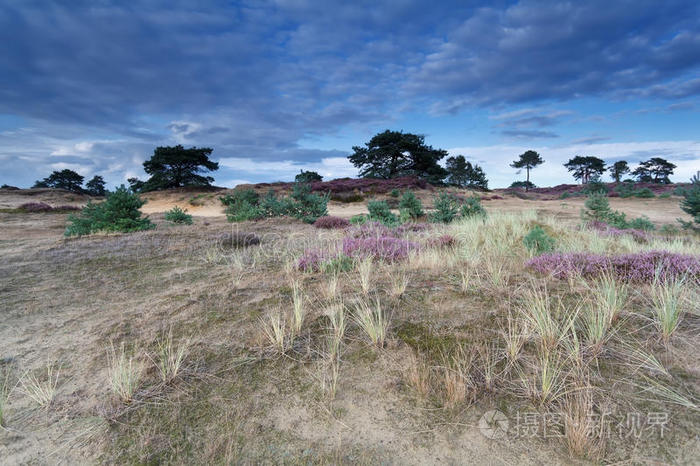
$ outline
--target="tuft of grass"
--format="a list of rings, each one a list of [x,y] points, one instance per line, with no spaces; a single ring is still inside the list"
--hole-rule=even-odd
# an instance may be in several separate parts
[[[534,376],[526,376],[521,371],[520,378],[522,383],[525,388],[527,394],[541,405],[547,405],[559,399],[565,393],[565,377],[563,363],[561,356],[558,352],[540,350],[539,354],[534,365]]]
[[[357,266],[359,275],[362,292],[366,295],[368,294],[371,288],[371,282],[373,267],[373,260],[371,256],[367,256],[358,262]]]
[[[118,353],[112,344],[109,354],[109,366],[108,375],[112,392],[119,397],[119,399],[125,403],[130,403],[133,399],[135,393],[139,387],[143,371],[140,362],[137,361],[135,355],[128,355],[123,342]]]
[[[469,267],[465,270],[460,270],[460,289],[463,294],[468,294],[471,288],[472,271]]]
[[[427,364],[423,360],[419,360],[417,356],[412,353],[409,359],[408,369],[405,374],[407,383],[416,393],[421,399],[426,399],[430,392],[430,370]]]
[[[604,344],[610,336],[611,320],[608,309],[593,305],[584,309],[582,316],[583,330],[589,345],[593,350],[595,355],[599,352]]]
[[[356,323],[369,338],[373,345],[380,348],[384,346],[389,326],[389,320],[382,308],[378,297],[373,304],[365,300],[361,299],[357,302],[353,316]]]
[[[23,393],[35,402],[39,407],[49,407],[55,397],[57,389],[60,372],[60,367],[49,364],[46,369],[46,379],[39,379],[35,374],[27,372],[20,381]]]
[[[603,456],[605,445],[606,431],[605,433],[606,424],[602,417],[595,415],[593,401],[592,387],[587,383],[581,387],[577,387],[564,397],[562,405],[562,410],[566,443],[570,454],[575,457],[587,458],[594,461],[598,460]],[[595,422],[599,417],[600,426]]]
[[[300,332],[306,317],[306,308],[304,305],[304,298],[302,290],[298,282],[294,281],[292,285],[293,310],[292,329],[295,335]]]
[[[190,344],[189,340],[182,341],[177,345],[173,342],[172,329],[170,329],[167,335],[158,342],[158,359],[157,364],[160,377],[163,383],[169,383],[176,379],[183,369],[185,360],[188,354]]]
[[[673,334],[676,330],[683,316],[684,310],[683,302],[685,286],[685,280],[682,278],[671,278],[664,280],[659,279],[658,274],[651,286],[650,292],[655,324],[661,334],[663,341],[667,344]]]
[[[596,305],[604,314],[608,316],[608,322],[611,326],[618,318],[625,306],[629,295],[629,290],[627,285],[618,281],[613,273],[607,272],[601,275],[595,282],[591,290]]]
[[[0,427],[6,426],[6,419],[7,415],[6,411],[7,405],[9,398],[15,387],[10,388],[10,375],[9,370],[5,369],[0,370]]]
[[[400,271],[390,276],[390,293],[392,297],[397,298],[401,297],[405,293],[409,283],[409,279],[405,271]]]
[[[260,319],[263,332],[267,339],[271,347],[282,353],[286,352],[291,337],[288,333],[285,318],[279,310],[277,312],[271,313],[266,319]]]
[[[346,328],[345,308],[341,301],[327,307],[326,312],[331,325],[330,331],[331,329],[329,352],[333,357],[339,355]]]
[[[543,347],[547,351],[556,346],[566,333],[573,322],[573,315],[569,320],[568,324],[563,326],[558,323],[555,317],[551,298],[546,287],[541,289],[533,285],[525,291],[523,302],[523,317],[527,326],[537,334]]]
[[[333,273],[328,276],[326,281],[322,287],[322,293],[325,298],[330,301],[334,300],[338,296],[339,286],[338,273]]]
[[[501,332],[505,345],[505,355],[508,362],[511,365],[516,363],[520,355],[523,346],[527,338],[527,329],[525,324],[519,319],[514,318],[511,312],[509,311],[506,323],[506,328],[502,329]]]

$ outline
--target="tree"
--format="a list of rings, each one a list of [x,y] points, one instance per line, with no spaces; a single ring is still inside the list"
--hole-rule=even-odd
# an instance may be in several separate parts
[[[96,175],[86,183],[86,190],[88,194],[95,196],[104,196],[106,192],[105,186],[106,184],[102,176]]]
[[[649,182],[665,184],[670,184],[671,182],[669,176],[673,174],[676,165],[673,164],[662,158],[655,157],[640,163],[639,167],[635,169],[632,173],[640,182]]]
[[[691,216],[691,221],[686,223],[683,219],[678,219],[683,225],[686,228],[691,228],[700,229],[700,171],[691,178],[691,186],[683,191],[683,199],[680,204],[680,208],[685,212]]]
[[[527,190],[532,189],[537,187],[534,183],[527,181],[514,181],[509,187],[509,188],[514,189],[519,189],[524,188]]]
[[[574,179],[581,180],[582,184],[588,183],[589,181],[598,180],[601,175],[606,170],[605,163],[602,159],[592,156],[576,156],[563,165],[574,175]]]
[[[440,184],[447,174],[446,170],[437,163],[448,154],[443,149],[436,149],[424,143],[424,137],[414,134],[387,130],[374,136],[364,147],[358,146],[353,146],[354,153],[348,159],[359,169],[361,177],[388,179],[403,176],[413,175],[435,184]]]
[[[530,170],[543,163],[544,162],[539,153],[532,150],[528,150],[519,156],[519,159],[513,162],[510,166],[518,169],[525,168],[527,175],[525,187],[526,187],[526,192],[529,188],[530,181],[529,174]]]
[[[129,185],[130,190],[134,193],[138,193],[139,192],[143,189],[145,182],[141,180],[136,177],[132,177],[127,179],[127,181]]]
[[[194,147],[186,149],[181,145],[173,146],[157,147],[151,159],[143,163],[144,169],[151,176],[140,190],[149,191],[188,186],[209,186],[214,181],[213,177],[200,175],[201,172],[218,170],[219,164],[208,159],[214,149],[208,148],[200,148]]]
[[[468,160],[467,162],[462,154],[455,157],[449,157],[446,161],[446,168],[448,173],[447,180],[449,184],[461,187],[469,187],[479,189],[488,189],[488,182],[484,173],[481,167],[477,165],[472,165]]]
[[[62,189],[77,193],[82,193],[83,191],[82,185],[85,178],[72,170],[68,169],[64,169],[60,171],[54,171],[50,176],[38,181],[34,185],[35,188],[44,187]]]
[[[308,171],[300,170],[300,173],[295,176],[295,182],[302,183],[319,182],[323,179],[321,175],[314,171]]]
[[[624,175],[630,171],[627,161],[621,160],[623,161],[618,161],[608,168],[611,174],[612,179],[616,182],[620,182],[623,175]]]

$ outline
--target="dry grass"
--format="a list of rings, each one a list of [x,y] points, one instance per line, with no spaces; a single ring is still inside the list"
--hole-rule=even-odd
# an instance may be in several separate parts
[[[382,307],[379,298],[376,298],[373,303],[366,299],[360,299],[356,302],[353,317],[355,322],[362,330],[369,339],[372,344],[377,347],[384,347],[385,342],[389,326],[389,319]]]
[[[32,400],[36,404],[40,407],[46,408],[50,406],[56,395],[60,373],[60,368],[52,364],[48,364],[46,368],[46,377],[37,377],[34,373],[28,372],[19,380],[22,388],[22,392]]]
[[[562,405],[562,409],[566,444],[571,455],[575,457],[586,458],[598,462],[604,454],[607,424],[603,418],[598,419],[594,410],[593,399],[593,388],[588,384],[575,388],[565,396]]]
[[[430,369],[426,362],[412,353],[408,362],[408,368],[405,373],[405,378],[407,383],[421,399],[427,398],[430,393]]]
[[[180,374],[184,367],[185,360],[189,352],[190,344],[189,340],[180,341],[177,345],[173,342],[172,328],[168,333],[158,341],[157,366],[161,381],[167,384],[175,380]]]
[[[267,319],[260,319],[262,330],[270,346],[280,353],[286,352],[293,338],[292,333],[288,330],[286,320],[283,314],[279,309],[275,312],[273,312],[268,315]]]
[[[122,402],[129,403],[134,400],[134,396],[141,383],[143,372],[143,367],[141,363],[134,354],[128,354],[124,344],[122,343],[118,352],[115,349],[113,345],[110,347],[109,356],[109,363],[108,374],[111,390]]]
[[[686,291],[685,286],[685,279],[670,279],[663,281],[657,278],[650,288],[650,296],[655,323],[665,344],[667,344],[681,321],[685,310],[685,304],[684,300]]]

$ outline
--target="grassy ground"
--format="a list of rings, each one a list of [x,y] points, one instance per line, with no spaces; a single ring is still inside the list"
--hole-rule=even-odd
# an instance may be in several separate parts
[[[454,237],[454,246],[425,248],[405,260],[390,264],[367,261],[337,275],[295,270],[294,263],[306,248],[327,248],[341,240],[343,232],[318,230],[292,220],[280,219],[231,226],[221,217],[197,218],[193,226],[169,226],[155,213],[156,231],[62,240],[65,214],[0,213],[0,219],[13,235],[1,239],[0,293],[4,315],[0,323],[1,407],[0,451],[10,463],[348,463],[440,464],[445,463],[551,464],[575,461],[691,464],[700,454],[698,412],[700,390],[696,352],[699,342],[698,283],[687,279],[677,291],[579,278],[563,280],[535,275],[522,265],[530,256],[521,239],[536,224],[556,239],[556,249],[614,254],[657,249],[700,255],[699,239],[681,234],[640,243],[578,230],[575,214],[554,216],[549,208],[528,200],[534,209],[506,214],[492,200],[487,221],[474,219],[406,236],[422,244],[444,233]],[[219,237],[233,228],[258,234],[262,244],[238,249],[221,247]],[[679,324],[664,338],[657,311],[678,293]],[[510,421],[506,432],[500,424],[486,424],[483,415],[496,409]]]

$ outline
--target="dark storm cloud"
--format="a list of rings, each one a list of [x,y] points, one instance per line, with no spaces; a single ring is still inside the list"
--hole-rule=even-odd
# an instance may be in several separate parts
[[[700,80],[696,79],[700,57],[700,8],[698,2],[663,1],[629,1],[549,2],[522,1],[506,9],[482,8],[450,33],[440,46],[415,71],[415,77],[406,85],[409,91],[416,94],[428,91],[433,94],[453,97],[452,101],[438,106],[435,110],[454,111],[466,105],[527,102],[544,99],[565,100],[583,96],[603,95],[616,98],[632,96],[653,96],[667,98],[679,98],[700,94]]]
[[[271,161],[296,160],[309,162],[337,156],[339,151],[305,150],[298,142],[308,137],[334,135],[342,126],[386,127],[406,113],[448,113],[476,105],[494,105],[506,111],[511,103],[568,100],[583,96],[602,95],[614,98],[637,96],[668,100],[691,99],[700,94],[700,80],[696,79],[700,57],[700,17],[696,2],[579,2],[547,4],[540,2],[449,2],[390,1],[326,2],[291,0],[235,2],[139,1],[42,1],[8,0],[0,4],[0,39],[4,47],[0,59],[0,113],[23,119],[23,124],[0,135],[0,157],[18,164],[33,160],[41,172],[57,164],[51,153],[83,158],[85,171],[104,170],[121,176],[138,170],[155,145],[176,143],[215,147],[215,157],[245,157]],[[553,128],[565,118],[553,110],[499,120],[498,129],[508,138],[556,138]],[[81,141],[90,143],[84,153],[72,146]]]

